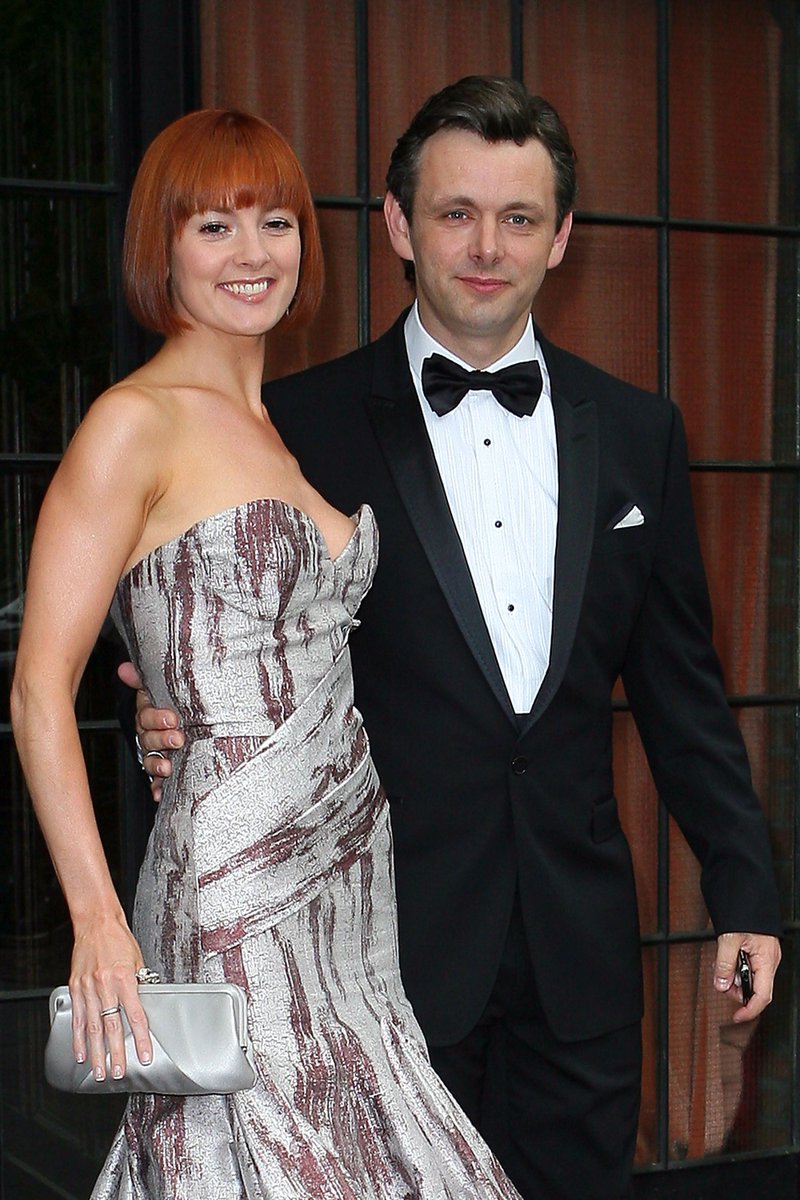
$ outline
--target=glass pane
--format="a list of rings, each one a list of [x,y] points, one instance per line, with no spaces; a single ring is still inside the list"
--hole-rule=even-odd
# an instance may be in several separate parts
[[[713,941],[672,946],[669,950],[669,1153],[671,1160],[680,1161],[735,1151],[774,1148],[790,1144],[790,1073],[785,1069],[790,1051],[787,1040],[791,1023],[788,1010],[791,970],[779,972],[774,1005],[757,1022],[734,1025],[731,1019],[735,1004],[711,986],[715,948]]]
[[[0,70],[3,82],[3,119],[0,123],[0,174],[6,177],[103,183],[112,180],[109,125],[111,108],[107,32],[108,0],[62,0],[56,5],[47,0],[29,0],[24,4],[14,4],[0,25]]]
[[[357,317],[355,300],[357,293],[357,215],[353,210],[317,209],[325,264],[325,290],[321,307],[309,329],[286,333],[279,324],[267,337],[266,376],[272,379],[297,371],[308,365],[327,361],[354,349],[357,344]]]
[[[741,222],[771,223],[781,220],[784,190],[787,202],[796,193],[797,149],[795,138],[781,137],[781,103],[785,99],[796,120],[796,69],[797,31],[796,10],[792,4],[778,5],[766,0],[732,3],[727,0],[674,0],[670,5],[669,131],[671,211],[674,216]],[[794,221],[797,215],[790,212],[783,220]]]
[[[370,265],[371,337],[376,337],[386,331],[405,308],[413,303],[415,295],[413,287],[405,281],[402,261],[393,250],[386,229],[382,212],[372,212],[370,216]]]
[[[0,835],[0,927],[4,932],[0,944],[0,990],[41,987],[50,988],[67,980],[72,947],[72,936],[68,913],[26,790],[11,738],[0,734]],[[99,828],[114,880],[121,889],[120,866],[119,802],[123,756],[129,753],[117,731],[91,731],[81,736]]]
[[[36,519],[43,496],[51,476],[51,470],[40,470],[0,476],[0,496],[2,500],[2,541],[0,545],[0,724],[9,722],[9,695],[23,606],[25,576],[29,551]]]
[[[356,190],[356,116],[354,4],[329,0],[294,0],[290,8],[281,0],[201,0],[202,100],[206,106],[240,108],[257,113],[275,125],[289,140],[306,169],[314,194],[354,194]]]
[[[789,1065],[794,1061],[792,983],[796,975],[796,935],[792,934],[783,941],[783,959],[777,975],[772,1003],[758,1022],[743,1058],[743,1089],[726,1148],[731,1151],[773,1150],[791,1146],[791,1098],[792,1072]]]
[[[767,817],[784,916],[789,916],[792,910],[794,813],[799,784],[795,735],[796,707],[788,705],[734,709],[734,713],[745,741],[753,776],[753,785]],[[700,867],[674,822],[670,821],[669,867],[670,929],[676,932],[705,932],[711,928],[700,888]]]
[[[23,607],[24,583],[28,555],[41,502],[51,475],[49,471],[26,471],[16,477],[9,475],[1,476],[0,496],[3,500],[3,535],[0,544],[0,722],[9,722],[9,693]],[[76,702],[76,710],[79,720],[113,720],[116,710],[115,672],[121,657],[121,642],[109,619],[105,624],[96,647],[88,662]]]
[[[509,5],[506,0],[406,0],[401,5],[394,0],[371,0],[367,7],[369,20],[369,64],[370,192],[374,195],[384,194],[386,170],[396,141],[426,98],[441,88],[469,74],[510,74]]]
[[[772,456],[797,459],[797,448],[786,433],[796,426],[785,411],[790,407],[796,416],[795,382],[790,370],[776,371],[776,352],[785,356],[791,337],[795,308],[779,307],[779,285],[786,271],[796,264],[796,247],[793,242],[763,237],[705,233],[675,232],[670,241],[670,391],[685,417],[691,457],[697,459],[769,460]]]
[[[602,368],[639,386],[652,390],[657,388],[657,244],[655,231],[638,228],[620,228],[579,224],[574,228],[564,260],[555,270],[550,271],[535,302],[534,315],[546,335],[559,345],[581,355]]]
[[[0,428],[3,440],[0,449],[6,452],[61,453],[88,405],[112,380],[111,284],[109,279],[111,200],[86,198],[74,199],[29,196],[0,199],[0,223],[5,261],[0,261]]]
[[[578,208],[583,211],[652,214],[657,209],[657,0],[605,0],[601,5],[591,0],[541,0],[523,5],[524,78],[528,87],[552,102],[567,125],[578,156]]]
[[[3,1137],[3,1152],[0,1156],[0,1195],[17,1200],[85,1200],[93,1186],[120,1119],[126,1097],[82,1097],[54,1091],[44,1081],[42,1059],[48,1024],[47,996],[4,1003],[0,1025],[0,1065],[3,1077],[0,1092],[0,1127]]]
[[[640,1166],[658,1161],[658,1067],[661,1032],[658,997],[658,947],[650,946],[643,949],[644,1015],[642,1030],[642,1045],[643,1051],[641,1103],[635,1159],[635,1165]]]
[[[800,534],[798,508],[800,497],[800,475],[786,473],[722,472],[695,471],[692,478],[698,524],[714,614],[714,640],[722,662],[729,692],[740,695],[797,690],[798,684],[797,637],[798,615],[797,574],[800,557]]]
[[[66,906],[27,794],[11,739],[0,735],[0,762],[2,766],[0,800],[0,925],[4,933],[0,942],[0,990],[54,986],[68,977],[72,942],[71,928]]]

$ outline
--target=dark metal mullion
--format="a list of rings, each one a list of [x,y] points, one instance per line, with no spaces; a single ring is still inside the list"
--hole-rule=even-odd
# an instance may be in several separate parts
[[[669,323],[669,80],[669,15],[668,0],[659,0],[657,14],[657,207],[661,225],[658,232],[657,287],[658,388],[661,395],[668,395],[670,378],[669,365],[670,328]],[[656,1022],[657,1042],[656,1081],[657,1108],[656,1127],[657,1157],[664,1170],[669,1166],[669,844],[669,816],[665,805],[659,802],[657,836],[657,934],[654,951],[657,964],[656,1002],[657,1008]]]
[[[510,50],[511,75],[515,80],[522,81],[524,69],[523,40],[523,0],[509,0]]]
[[[25,194],[83,196],[114,196],[119,190],[116,183],[100,183],[94,182],[29,179],[9,177],[2,177],[0,181],[0,194]]]
[[[734,235],[767,236],[783,239],[796,239],[798,235],[797,227],[793,225],[764,223],[750,223],[666,216],[660,212],[656,215],[615,213],[590,210],[576,210],[574,217],[577,224],[611,225],[621,227],[667,228],[672,231],[703,233],[718,233]]]
[[[369,34],[367,0],[355,0],[355,63],[356,85],[356,185],[358,196],[357,221],[357,337],[359,346],[366,344],[370,337],[370,168],[369,143],[369,64],[368,60]]]
[[[792,921],[793,933],[793,977],[791,983],[790,1011],[791,1015],[790,1061],[794,1066],[791,1082],[791,1099],[790,1132],[792,1148],[796,1150],[800,1141],[800,1032],[797,1018],[800,993],[800,952],[797,925],[800,912],[800,812],[796,802],[794,818]],[[796,49],[800,42],[800,6],[796,6],[793,14],[794,28],[789,36],[782,40],[786,50],[782,56],[782,80],[784,71],[789,75],[788,86],[783,86],[781,91],[790,97],[792,129],[787,145],[795,147],[800,125],[800,98]],[[796,246],[794,257],[795,285],[793,289],[794,325],[792,341],[795,407],[794,424],[794,449],[800,458],[800,252]],[[795,780],[800,770],[800,704],[795,712],[794,731],[794,764]],[[791,216],[796,222],[800,217],[800,191],[795,170],[794,185],[790,192]],[[800,563],[795,564],[796,587],[800,586]],[[786,20],[787,27],[792,19],[791,13]],[[794,45],[794,53],[788,48]],[[797,153],[789,150],[792,157]]]
[[[112,211],[110,238],[110,264],[109,279],[112,301],[113,375],[118,379],[128,374],[143,360],[143,334],[132,318],[123,299],[121,271],[123,237],[128,197],[134,173],[134,147],[137,141],[133,116],[131,88],[122,81],[134,77],[130,58],[134,41],[131,11],[128,5],[108,4],[108,60],[110,73],[110,92],[109,151],[112,175],[117,184],[117,198]]]
[[[789,1009],[791,1016],[791,1029],[789,1040],[790,1062],[793,1066],[790,1088],[790,1136],[792,1149],[796,1151],[800,1142],[800,1033],[797,1017],[800,988],[800,953],[797,946],[800,941],[800,872],[797,867],[800,862],[800,818],[795,804],[792,874],[793,878],[792,920],[785,924],[786,941],[791,937],[793,968],[790,989]],[[794,732],[794,749],[795,779],[800,763],[800,703],[795,709]],[[800,25],[800,8],[798,14],[798,25]]]
[[[708,473],[738,473],[775,474],[779,473],[800,474],[800,461],[776,460],[706,460],[698,459],[690,461],[690,468],[694,471]]]

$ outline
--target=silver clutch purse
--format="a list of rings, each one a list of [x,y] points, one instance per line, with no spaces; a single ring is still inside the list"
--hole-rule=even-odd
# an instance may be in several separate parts
[[[139,1092],[182,1095],[223,1094],[252,1088],[256,1078],[247,1028],[246,995],[239,986],[228,982],[176,984],[147,982],[138,992],[148,1020],[154,1060],[147,1066],[140,1064],[124,1010],[120,1014],[125,1035],[126,1073],[122,1079],[112,1079],[108,1057],[105,1081],[95,1081],[90,1062],[76,1063],[72,1047],[72,1007],[68,986],[57,987],[50,995],[50,1032],[45,1051],[45,1073],[47,1081],[57,1089],[88,1094]]]

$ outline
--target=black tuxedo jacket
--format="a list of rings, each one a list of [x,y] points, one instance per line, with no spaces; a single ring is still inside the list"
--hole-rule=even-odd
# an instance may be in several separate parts
[[[616,812],[611,761],[612,687],[622,677],[658,788],[702,864],[702,889],[716,929],[780,933],[780,916],[765,822],[753,791],[744,747],[726,701],[710,634],[709,602],[692,511],[684,433],[673,404],[629,386],[541,339],[551,379],[558,449],[559,491],[552,644],[550,666],[529,716],[514,716],[433,457],[409,370],[403,334],[404,314],[383,338],[347,356],[265,387],[267,411],[308,479],[334,505],[350,514],[364,501],[374,508],[380,531],[380,564],[351,646],[358,702],[392,809],[402,977],[429,1043],[450,1044],[474,1027],[493,985],[517,885],[543,1005],[555,1034],[567,1040],[590,1037],[638,1020],[642,1007],[639,930],[630,851]],[[639,507],[645,523],[616,530],[614,526],[631,504]]]

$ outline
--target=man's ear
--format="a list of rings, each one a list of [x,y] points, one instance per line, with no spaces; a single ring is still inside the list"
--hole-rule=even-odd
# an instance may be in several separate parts
[[[566,214],[558,231],[555,236],[548,259],[547,266],[548,270],[560,264],[564,256],[567,246],[573,223],[573,215],[571,211]]]
[[[384,201],[384,216],[391,243],[393,248],[400,258],[414,262],[414,255],[409,232],[409,223],[398,201],[391,192],[387,192]]]

